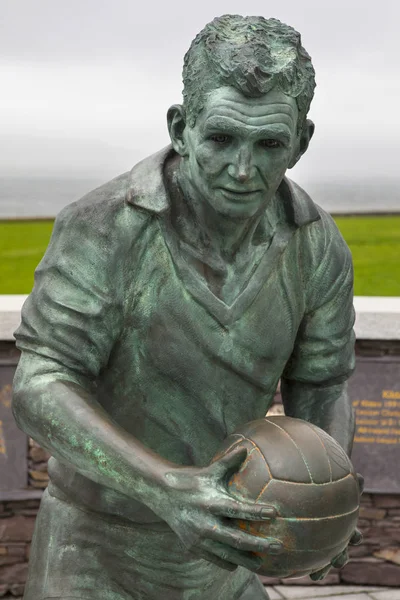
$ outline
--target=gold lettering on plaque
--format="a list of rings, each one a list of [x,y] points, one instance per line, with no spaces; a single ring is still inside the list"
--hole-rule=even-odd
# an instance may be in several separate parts
[[[382,398],[395,399],[400,399],[400,391],[390,390],[383,390],[382,393]]]
[[[10,408],[11,406],[11,399],[12,389],[11,384],[6,384],[0,391],[0,403],[6,408]]]
[[[0,454],[5,455],[7,455],[6,445],[3,427],[3,421],[0,420]]]
[[[355,443],[382,444],[391,445],[400,443],[400,391],[392,390],[382,390],[382,395],[383,400],[358,399],[353,401],[353,406],[355,410],[356,420]]]

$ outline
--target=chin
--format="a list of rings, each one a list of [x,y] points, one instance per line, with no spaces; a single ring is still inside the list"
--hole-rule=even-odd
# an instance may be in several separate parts
[[[210,190],[208,197],[208,204],[219,214],[227,217],[241,219],[247,219],[251,218],[261,211],[266,204],[266,193],[261,194],[257,193],[251,198],[242,199],[239,196],[227,194],[218,189],[219,190]]]
[[[223,205],[219,204],[213,206],[214,210],[219,214],[227,217],[241,219],[251,218],[260,210],[260,206],[252,206],[252,207],[240,205],[239,204],[233,205],[231,203],[228,205]]]

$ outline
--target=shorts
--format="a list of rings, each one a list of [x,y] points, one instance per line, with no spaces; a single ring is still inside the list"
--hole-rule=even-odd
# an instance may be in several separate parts
[[[23,600],[233,600],[246,599],[251,589],[251,600],[265,600],[267,596],[255,575],[240,566],[233,573],[220,568],[188,552],[174,532],[165,523],[137,524],[120,518],[94,512],[57,498],[54,486],[44,492],[36,522],[32,543],[27,584]]]

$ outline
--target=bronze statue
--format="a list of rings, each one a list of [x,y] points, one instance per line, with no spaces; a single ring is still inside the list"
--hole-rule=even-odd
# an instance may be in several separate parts
[[[228,494],[224,481],[244,460],[243,451],[233,451],[209,466],[223,439],[241,424],[264,416],[271,404],[280,378],[285,414],[307,420],[331,434],[349,454],[355,425],[346,392],[346,381],[353,369],[352,257],[332,219],[284,175],[306,151],[315,126],[306,118],[315,87],[313,66],[296,30],[274,19],[225,15],[208,24],[193,42],[184,60],[184,105],[174,105],[167,111],[171,145],[64,209],[57,218],[48,250],[36,271],[34,288],[23,309],[22,323],[15,335],[22,354],[15,380],[13,408],[18,425],[52,454],[49,464],[50,483],[43,497],[34,536],[25,600],[63,599],[98,600],[256,600],[268,597],[254,573],[262,562],[253,552],[281,553],[282,542],[261,539],[232,526],[232,519],[256,520],[275,519],[275,506],[239,502]],[[346,563],[345,551],[332,562],[336,567]]]

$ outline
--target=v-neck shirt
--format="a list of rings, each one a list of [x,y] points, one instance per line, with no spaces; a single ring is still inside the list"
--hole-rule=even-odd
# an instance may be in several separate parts
[[[63,210],[56,221],[49,247],[36,272],[35,286],[24,306],[21,325],[15,334],[18,348],[32,354],[27,368],[32,379],[44,370],[56,378],[67,378],[91,390],[112,419],[156,453],[177,464],[207,465],[227,435],[243,423],[263,417],[270,406],[280,377],[322,385],[346,380],[354,366],[354,350],[351,255],[333,220],[290,180],[284,179],[279,190],[281,219],[277,219],[275,232],[253,275],[230,306],[214,295],[176,248],[177,240],[167,234],[170,205],[163,177],[164,164],[174,151],[169,147],[140,163],[133,169]],[[147,507],[84,477],[71,467],[51,458],[49,469],[52,484],[71,500],[102,511],[140,522],[158,520]]]
[[[216,249],[210,250],[212,243],[209,232],[202,230],[191,207],[191,199],[185,198],[178,179],[181,158],[173,157],[166,161],[164,169],[164,180],[170,203],[171,209],[162,221],[164,236],[176,266],[180,271],[181,279],[191,287],[193,295],[200,300],[209,298],[209,308],[217,319],[222,310],[215,310],[215,306],[225,305],[228,320],[230,313],[235,314],[236,301],[239,296],[246,296],[248,286],[253,279],[259,279],[258,267],[271,243],[276,229],[276,223],[280,216],[278,198],[274,197],[260,216],[256,227],[252,226],[251,219],[246,221],[247,229],[253,229],[244,233],[241,245],[229,259],[223,258],[221,253],[216,253]],[[203,285],[208,289],[196,294]]]

